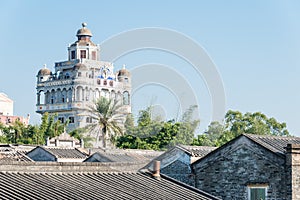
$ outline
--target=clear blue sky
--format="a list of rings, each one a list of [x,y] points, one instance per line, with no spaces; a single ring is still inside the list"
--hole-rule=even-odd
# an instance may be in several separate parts
[[[110,37],[121,32],[137,28],[150,27],[159,27],[175,30],[189,36],[205,49],[219,70],[225,88],[226,98],[226,110],[231,109],[246,112],[261,111],[270,117],[274,117],[281,122],[286,122],[291,133],[300,136],[300,94],[299,90],[300,82],[299,76],[300,72],[300,1],[252,0],[248,1],[163,1],[156,0],[148,1],[54,1],[15,1],[11,1],[1,1],[0,6],[1,45],[0,52],[1,58],[0,91],[9,95],[15,102],[14,114],[24,116],[29,112],[32,117],[32,123],[38,123],[40,116],[35,113],[36,93],[35,88],[37,71],[45,64],[52,70],[54,62],[62,61],[67,59],[67,46],[76,40],[75,33],[81,26],[81,22],[86,22],[93,33],[93,41],[98,44]],[[200,110],[201,126],[203,130],[210,121],[211,114],[209,94],[203,80],[195,80],[191,67],[173,55],[147,50],[127,55],[118,60],[115,65],[118,70],[124,62],[129,69],[138,65],[151,62],[175,66],[184,73],[185,77],[191,77],[190,83],[197,94]],[[164,93],[162,88],[150,85],[147,89],[138,91],[134,96],[134,111],[152,104],[167,104],[160,95]],[[172,118],[172,111],[168,111],[168,118]],[[195,85],[197,81],[202,83]]]

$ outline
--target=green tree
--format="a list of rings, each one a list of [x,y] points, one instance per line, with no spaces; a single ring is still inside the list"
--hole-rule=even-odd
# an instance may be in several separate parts
[[[196,109],[198,108],[197,105],[192,105],[184,112],[182,117],[180,121],[178,122],[179,126],[179,130],[178,133],[172,142],[171,141],[172,145],[173,146],[177,144],[182,144],[187,145],[191,144],[195,135],[195,132],[200,123],[200,120],[198,119],[194,119],[193,115],[194,115]]]
[[[208,127],[207,131],[204,132],[204,134],[198,135],[197,138],[194,138],[192,145],[203,146],[217,146],[219,139],[224,132],[224,126],[218,122],[217,121],[213,121]]]
[[[115,142],[114,140],[116,136],[123,135],[123,129],[122,124],[125,120],[125,116],[122,112],[122,105],[117,102],[116,100],[108,99],[104,97],[100,97],[95,103],[95,105],[90,107],[90,114],[93,119],[97,121],[98,122],[88,126],[88,129],[92,131],[97,133],[97,137],[99,137],[100,132],[101,134],[102,141],[103,143],[103,147],[106,148],[107,146],[107,140],[109,140],[113,143]]]
[[[144,149],[152,149],[156,150],[163,149],[178,144],[190,144],[193,139],[195,130],[199,124],[199,120],[193,120],[192,116],[194,111],[198,107],[194,106],[188,109],[184,114],[180,122],[175,122],[175,120],[170,120],[166,122],[159,120],[159,117],[151,120],[151,107],[140,111],[137,121],[138,123],[136,127],[132,122],[132,119],[128,120],[125,125],[126,129],[126,135],[122,136],[117,139],[117,147],[121,148]]]
[[[286,136],[290,136],[285,123],[280,123],[274,117],[269,118],[264,114],[260,112],[256,112],[252,113],[248,112],[244,114],[238,111],[229,110],[226,114],[224,121],[224,126],[217,122],[212,122],[208,128],[208,129],[204,134],[200,135],[193,141],[192,145],[199,145],[220,146],[224,144],[238,136],[244,133],[253,134],[263,135]]]

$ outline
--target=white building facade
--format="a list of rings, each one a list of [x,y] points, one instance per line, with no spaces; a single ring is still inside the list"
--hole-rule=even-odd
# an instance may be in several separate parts
[[[13,115],[13,100],[10,99],[6,94],[2,93],[0,93],[0,115],[11,116]]]
[[[77,31],[77,40],[68,47],[68,61],[56,62],[54,68],[56,69],[53,72],[45,67],[38,72],[37,77],[37,108],[36,112],[42,114],[46,112],[53,114],[57,113],[57,120],[63,122],[69,121],[67,132],[77,128],[81,128],[93,122],[88,112],[90,106],[101,96],[118,100],[123,104],[123,110],[124,114],[131,113],[131,79],[130,72],[124,68],[114,72],[114,65],[110,62],[100,61],[100,46],[95,44],[91,40],[92,34],[90,30],[86,27],[86,23],[82,23],[82,28]]]

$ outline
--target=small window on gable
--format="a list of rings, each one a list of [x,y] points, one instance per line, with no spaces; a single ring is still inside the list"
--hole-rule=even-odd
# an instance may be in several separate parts
[[[267,187],[268,189],[267,185],[254,185],[252,186],[248,186],[248,200],[266,200],[267,198]]]
[[[75,59],[75,51],[71,51],[71,59]]]
[[[86,58],[86,50],[80,50],[80,58]]]

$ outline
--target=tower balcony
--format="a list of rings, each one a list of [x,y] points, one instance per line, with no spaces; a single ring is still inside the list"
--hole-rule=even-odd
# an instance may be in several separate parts
[[[42,114],[46,112],[51,113],[68,111],[75,110],[83,110],[88,109],[88,107],[92,104],[89,102],[79,101],[76,101],[72,102],[63,103],[45,104],[39,104],[35,105],[37,106],[36,112]]]

